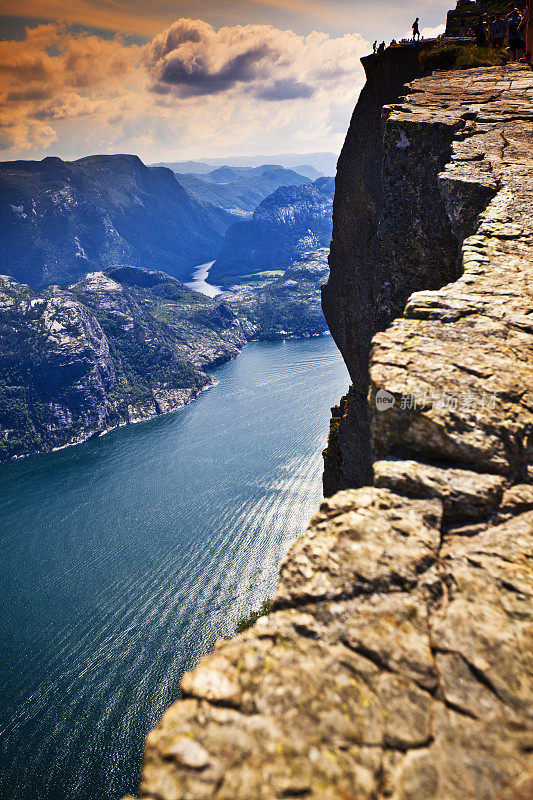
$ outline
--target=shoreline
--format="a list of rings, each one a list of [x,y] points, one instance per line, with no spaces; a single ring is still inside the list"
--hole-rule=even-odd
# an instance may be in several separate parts
[[[220,367],[239,356],[246,345],[250,343],[291,341],[308,339],[331,335],[328,329],[323,332],[311,334],[289,334],[259,338],[252,337],[246,341],[235,355],[224,358],[214,366],[204,368],[210,380],[207,384],[196,391],[192,389],[189,397],[178,404],[164,411],[158,411],[127,420],[122,420],[115,425],[98,430],[80,434],[76,439],[60,446],[36,450],[29,453],[14,455],[0,461],[0,468],[4,465],[31,457],[47,455],[80,445],[92,439],[101,438],[116,430],[145,422],[174,413],[188,405],[198,398],[200,394],[217,385],[219,381],[206,370],[211,369],[215,371]],[[193,280],[184,284],[200,294],[213,298],[218,294],[222,294],[223,290],[210,284],[205,280],[209,274],[209,269],[215,261],[198,265],[191,271]],[[210,289],[216,290],[216,294],[207,293],[191,286],[198,271],[205,271],[205,276],[200,282]],[[157,406],[157,401],[154,397],[154,402]]]
[[[43,456],[62,451],[85,443],[93,439],[98,439],[118,430],[140,424],[175,413],[188,405],[197,399],[203,393],[219,384],[219,380],[210,376],[211,379],[209,383],[192,393],[188,399],[181,402],[180,404],[165,411],[148,414],[144,416],[126,421],[122,421],[115,425],[91,432],[75,441],[59,446],[48,449],[37,450],[30,453],[12,456],[4,460],[0,460],[0,468],[4,465],[35,456]],[[218,366],[220,366],[234,359],[230,357]]]
[[[117,430],[146,422],[175,413],[198,399],[201,394],[218,385],[220,381],[209,374],[211,381],[191,395],[189,399],[182,402],[178,405],[165,411],[153,413],[139,418],[120,422],[116,425],[104,428],[100,431],[94,431],[76,440],[60,446],[49,449],[38,450],[23,454],[12,456],[4,460],[0,460],[0,470],[3,465],[29,458],[33,456],[44,456],[86,443],[92,439],[101,438]],[[292,341],[320,338],[331,335],[328,329],[323,333],[308,335],[289,335],[277,338],[277,337],[258,339],[251,339],[246,342],[236,355],[229,357],[212,369],[216,370],[220,367],[239,357],[243,349],[250,343]]]

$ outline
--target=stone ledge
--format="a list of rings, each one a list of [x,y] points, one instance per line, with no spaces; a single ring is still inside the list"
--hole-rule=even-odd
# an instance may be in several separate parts
[[[323,503],[304,536],[293,545],[283,564],[273,613],[247,632],[220,644],[182,679],[185,698],[171,707],[147,740],[139,797],[147,800],[269,800],[294,797],[324,800],[528,800],[533,794],[532,654],[533,456],[533,121],[530,117],[533,73],[513,67],[441,75],[415,82],[413,96],[388,116],[396,135],[408,117],[410,134],[415,116],[420,138],[436,113],[445,115],[459,135],[449,164],[441,174],[440,186],[452,225],[460,232],[466,197],[489,204],[462,250],[463,275],[440,290],[417,293],[410,298],[403,317],[375,337],[371,362],[371,405],[381,389],[393,396],[395,407],[371,415],[374,443],[379,462],[374,464],[375,486],[342,492]],[[465,393],[464,403],[442,404],[438,397]],[[426,402],[410,406],[401,398],[421,394]],[[480,408],[470,396],[492,398]]]

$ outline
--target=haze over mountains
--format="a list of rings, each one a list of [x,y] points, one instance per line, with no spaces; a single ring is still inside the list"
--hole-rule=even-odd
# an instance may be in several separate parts
[[[309,178],[292,170],[275,165],[264,165],[256,168],[223,166],[202,175],[175,172],[178,182],[201,199],[239,216],[251,216],[260,202],[281,186],[298,186],[309,182]]]
[[[153,166],[166,166],[176,171],[184,173],[192,172],[198,174],[208,172],[217,167],[224,166],[255,168],[267,164],[275,164],[297,172],[313,179],[324,176],[331,176],[335,175],[338,156],[333,153],[325,152],[303,154],[283,154],[233,157],[221,158],[203,158],[192,161],[158,162]]]

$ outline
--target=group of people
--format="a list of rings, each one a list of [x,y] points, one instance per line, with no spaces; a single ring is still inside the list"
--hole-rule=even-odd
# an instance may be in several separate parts
[[[417,17],[412,27],[413,35],[411,41],[420,40],[421,36],[419,26],[419,18]],[[377,40],[373,43],[373,54],[381,54],[386,48],[386,44],[383,40],[379,46]],[[393,46],[398,44],[395,38],[389,43]],[[404,39],[400,40],[401,44],[405,43],[410,40]]]
[[[506,16],[486,15],[480,17],[473,30],[468,32],[475,37],[478,46],[483,47],[490,45],[494,49],[500,49],[504,47],[505,42],[507,38],[512,62],[518,60],[531,63],[533,47],[533,17],[530,12],[531,0],[528,2],[519,2],[516,6],[513,2],[509,6],[509,12]]]
[[[474,28],[468,31],[468,35],[475,37],[478,46],[485,47],[489,45],[494,49],[502,49],[507,41],[512,61],[520,61],[531,64],[533,53],[533,13],[531,9],[533,0],[520,0],[516,3],[509,3],[509,12],[506,16],[500,15],[485,15],[480,17]],[[419,41],[421,36],[418,16],[412,26],[412,41]],[[375,41],[373,47],[374,54],[381,54],[386,48],[385,42],[379,44]],[[397,44],[394,39],[390,45]]]

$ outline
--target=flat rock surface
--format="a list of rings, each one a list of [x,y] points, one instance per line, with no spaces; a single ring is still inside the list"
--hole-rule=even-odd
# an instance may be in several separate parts
[[[322,800],[529,800],[533,795],[533,686],[532,459],[533,433],[533,72],[516,67],[439,74],[416,82],[407,101],[391,110],[384,135],[399,136],[398,159],[406,147],[419,148],[427,126],[452,126],[454,139],[452,160],[438,178],[452,226],[459,231],[469,208],[469,193],[486,200],[475,234],[463,242],[463,277],[439,290],[419,292],[410,298],[403,317],[375,338],[370,366],[373,439],[377,456],[374,486],[341,492],[323,503],[304,536],[295,543],[283,563],[273,612],[245,633],[218,644],[182,682],[184,699],[172,706],[147,740],[140,791],[143,800],[265,800],[296,797]],[[389,392],[387,410],[375,411],[377,392]]]

